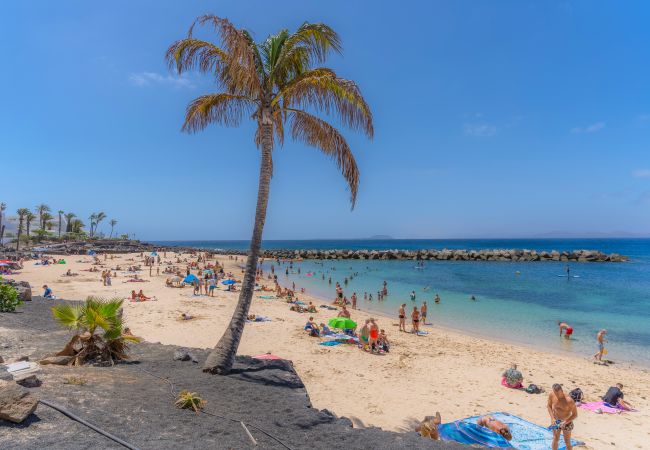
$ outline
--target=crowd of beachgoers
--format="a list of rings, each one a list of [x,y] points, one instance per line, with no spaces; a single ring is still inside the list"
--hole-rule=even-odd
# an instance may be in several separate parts
[[[628,433],[638,432],[635,426],[650,423],[645,411],[648,407],[639,383],[650,380],[645,370],[601,365],[586,366],[580,358],[552,355],[507,344],[464,336],[433,324],[426,302],[416,303],[415,292],[400,307],[394,318],[360,309],[356,292],[345,293],[348,281],[359,274],[349,273],[340,280],[331,279],[332,299],[312,297],[305,288],[289,282],[289,274],[301,272],[300,261],[276,259],[260,263],[257,273],[255,295],[240,352],[281,353],[281,358],[292,359],[317,406],[329,408],[342,415],[355,416],[366,423],[394,429],[406,429],[400,423],[417,417],[418,423],[407,426],[430,438],[445,437],[436,410],[449,422],[469,415],[469,423],[508,440],[513,439],[511,425],[498,411],[508,411],[550,428],[552,437],[570,447],[574,423],[578,422],[578,411],[590,412],[589,418],[580,417],[580,427],[595,422],[577,436],[596,449],[603,441],[616,441],[617,431],[598,422],[598,417],[627,417],[616,426],[629,426]],[[62,258],[55,255],[20,262],[22,269],[11,275],[43,288],[43,296],[82,300],[86,295],[117,296],[126,300],[124,315],[132,332],[152,341],[209,347],[216,342],[230,317],[244,272],[243,257],[202,252],[177,253],[163,250],[159,252],[130,254],[95,254]],[[559,324],[561,338],[571,338],[573,327],[563,322]],[[345,393],[346,399],[333,400],[326,392],[334,387]],[[390,285],[385,281],[374,298],[379,301],[389,294]],[[348,382],[359,370],[365,381],[361,386]],[[182,323],[194,323],[195,330],[180,329]],[[359,352],[374,356],[368,359],[353,354]],[[365,291],[361,297],[370,301],[373,296]],[[534,394],[545,391],[544,400]],[[395,383],[407,382],[404,389]],[[416,398],[428,399],[422,405]],[[349,403],[355,400],[365,407]],[[598,342],[605,342],[603,332]],[[434,303],[442,301],[436,294]]]

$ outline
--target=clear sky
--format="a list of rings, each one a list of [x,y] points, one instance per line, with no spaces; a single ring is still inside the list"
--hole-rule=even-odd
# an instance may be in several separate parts
[[[186,104],[195,97],[215,89],[209,78],[194,73],[180,79],[168,71],[163,56],[170,43],[184,36],[195,16],[212,12],[250,30],[258,41],[282,28],[294,29],[304,21],[329,23],[341,36],[345,52],[328,63],[343,77],[357,81],[374,114],[375,140],[345,131],[361,169],[361,183],[356,210],[350,211],[346,185],[333,163],[312,148],[288,142],[276,153],[265,239],[366,237],[377,234],[415,238],[539,236],[554,231],[573,234],[622,232],[650,234],[650,9],[648,1],[464,1],[258,0],[212,1],[114,0],[109,2],[32,0],[5,2],[0,18],[0,52],[3,56],[0,86],[0,196],[11,212],[43,202],[86,218],[93,211],[103,211],[120,222],[116,229],[146,239],[244,239],[250,237],[259,169],[251,122],[239,128],[213,127],[195,136],[180,133]]]

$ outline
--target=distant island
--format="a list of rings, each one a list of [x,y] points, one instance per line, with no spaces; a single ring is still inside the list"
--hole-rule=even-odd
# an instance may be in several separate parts
[[[395,239],[391,236],[387,235],[374,235],[368,238],[370,240],[391,240]]]

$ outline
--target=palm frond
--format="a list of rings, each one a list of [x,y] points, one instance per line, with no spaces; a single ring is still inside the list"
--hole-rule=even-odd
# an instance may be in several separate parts
[[[180,74],[186,71],[193,70],[197,70],[203,73],[216,73],[217,75],[222,71],[224,63],[229,57],[224,50],[209,42],[203,40],[192,38],[186,38],[175,42],[168,48],[165,57],[170,68],[177,71]]]
[[[261,92],[261,85],[257,70],[256,59],[251,41],[250,34],[238,29],[229,21],[213,15],[205,15],[196,19],[188,31],[188,38],[193,38],[193,31],[196,25],[210,24],[218,34],[226,57],[225,57],[223,69],[226,72],[219,77],[227,83],[228,91],[234,94],[241,94],[249,96],[255,96]]]
[[[358,190],[359,178],[359,171],[353,154],[345,138],[331,125],[325,121],[317,117],[303,111],[295,110],[290,110],[288,114],[291,130],[291,135],[294,140],[298,140],[315,147],[319,149],[334,160],[341,171],[349,186],[351,195],[351,205],[354,209]]]
[[[79,328],[81,318],[83,314],[83,305],[60,304],[55,306],[51,309],[54,317],[60,324],[66,327],[73,329]]]
[[[300,48],[305,50],[312,64],[318,64],[325,61],[330,51],[341,53],[342,48],[340,38],[336,32],[330,27],[322,23],[309,23],[305,22],[288,38],[284,47],[285,52],[282,56],[288,55],[296,49]]]
[[[290,83],[276,95],[274,102],[283,101],[288,108],[305,109],[313,108],[326,114],[337,113],[343,123],[351,129],[364,131],[368,137],[372,138],[374,131],[372,121],[372,114],[357,85],[352,81],[337,77],[333,70],[323,68],[318,68],[309,71],[298,77]]]
[[[196,132],[202,130],[210,123],[218,123],[227,126],[237,126],[241,123],[244,113],[251,113],[255,105],[252,99],[242,96],[224,93],[199,96],[188,105],[186,112],[186,118],[181,130],[188,132]]]

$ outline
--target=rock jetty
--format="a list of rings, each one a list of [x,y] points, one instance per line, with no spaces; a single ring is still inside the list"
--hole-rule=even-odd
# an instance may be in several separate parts
[[[626,256],[614,253],[608,254],[593,250],[557,251],[540,251],[524,249],[485,249],[479,250],[439,249],[430,249],[428,250],[265,250],[262,255],[267,258],[294,259],[318,259],[331,260],[348,259],[371,260],[414,260],[465,261],[503,261],[526,262],[544,261],[585,262],[625,262],[630,259]],[[225,250],[218,253],[243,255],[246,251],[232,250]]]

